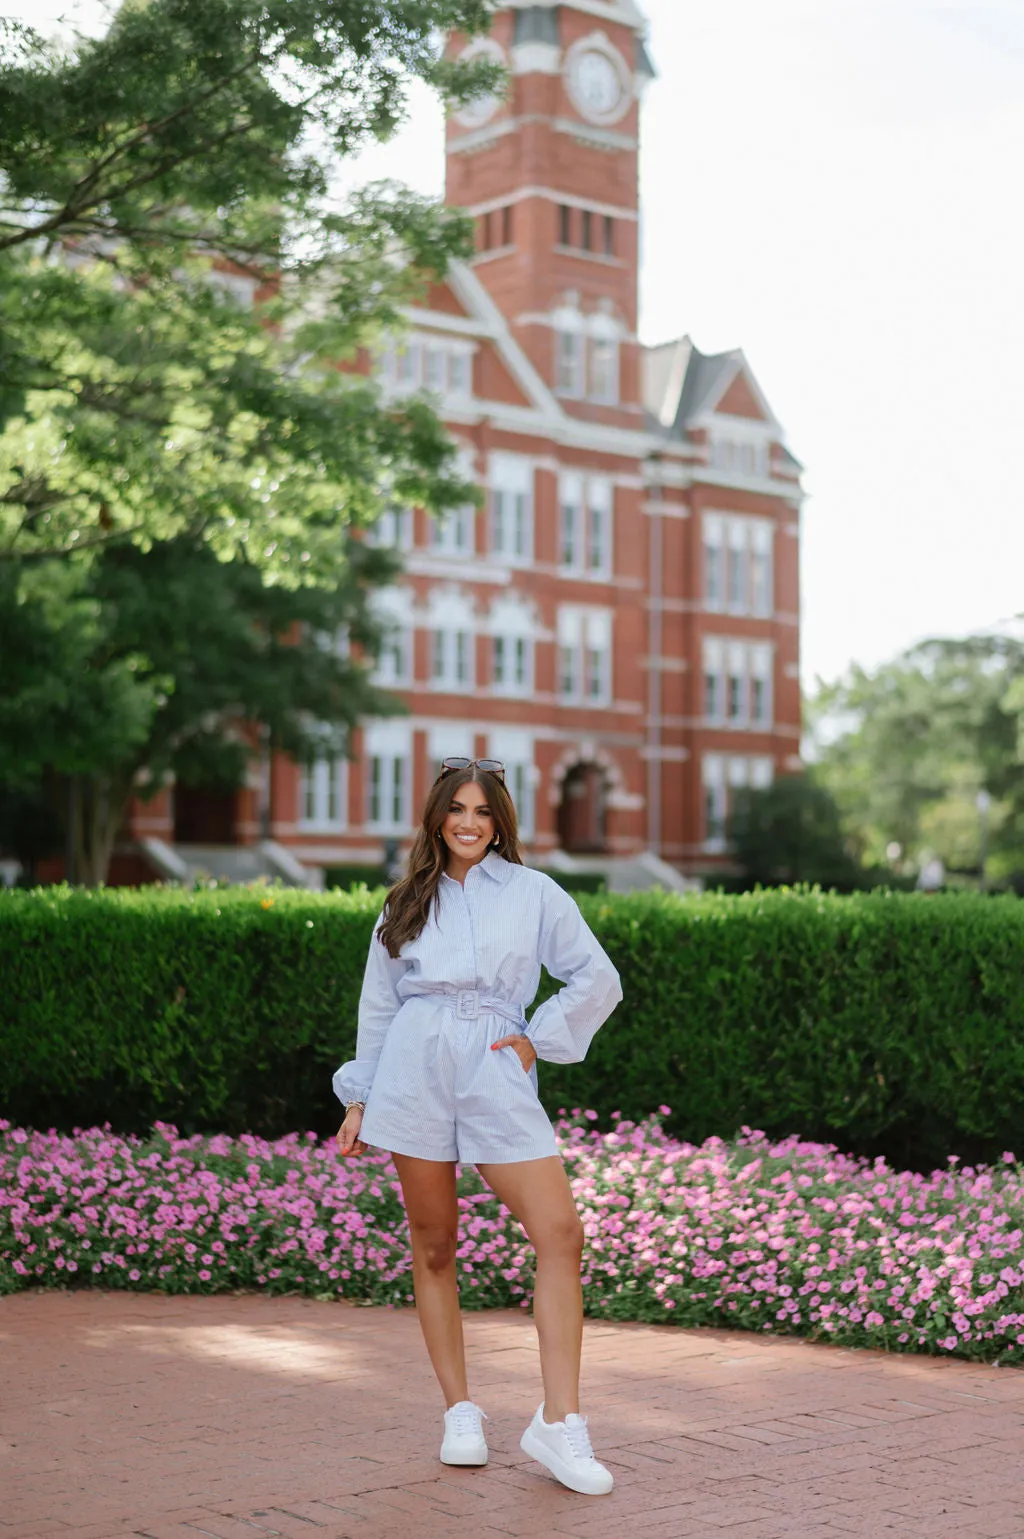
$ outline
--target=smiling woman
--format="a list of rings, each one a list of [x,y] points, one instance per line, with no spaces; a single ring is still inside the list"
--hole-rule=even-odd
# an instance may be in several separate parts
[[[499,760],[446,759],[428,796],[405,878],[392,889],[371,941],[359,1009],[357,1058],[338,1069],[333,1085],[347,1112],[337,1140],[344,1155],[359,1155],[370,1145],[392,1152],[409,1219],[417,1309],[429,1353],[447,1403],[442,1462],[477,1466],[488,1462],[480,1409],[469,1399],[457,1283],[458,1217],[456,1162],[476,1164],[484,1180],[524,1227],[537,1253],[536,1316],[546,1397],[520,1444],[571,1489],[593,1495],[610,1491],[613,1477],[595,1458],[578,1401],[582,1324],[581,1262],[583,1231],[550,1123],[538,1098],[536,1060],[571,1063],[583,1059],[593,1036],[623,996],[617,973],[569,896],[548,877],[521,864],[516,813]],[[567,985],[538,1009],[527,1026],[525,1011],[537,992],[542,966]]]

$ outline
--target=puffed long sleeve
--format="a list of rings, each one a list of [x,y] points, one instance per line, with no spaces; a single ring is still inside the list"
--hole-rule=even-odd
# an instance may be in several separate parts
[[[401,958],[393,959],[378,938],[379,917],[370,944],[358,1009],[357,1058],[342,1065],[333,1076],[333,1091],[343,1104],[368,1098],[386,1033],[401,1004],[397,989],[398,983],[410,964]]]
[[[618,973],[586,923],[575,901],[553,881],[545,889],[539,940],[539,958],[550,974],[566,985],[536,1010],[526,1031],[540,1059],[557,1063],[582,1062],[592,1039],[623,997]]]

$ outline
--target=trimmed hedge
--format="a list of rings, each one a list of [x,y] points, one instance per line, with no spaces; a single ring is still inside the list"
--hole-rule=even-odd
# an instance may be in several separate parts
[[[386,874],[382,865],[379,863],[375,865],[354,865],[325,868],[325,888],[329,890],[340,890],[349,891],[361,885],[374,888],[386,883]]]
[[[922,1168],[955,1152],[975,1160],[1018,1146],[1024,1098],[1024,905],[1014,898],[865,894],[846,897],[782,890],[738,896],[581,896],[580,907],[621,971],[626,999],[580,1066],[541,1066],[542,1095],[549,1110],[583,1106],[637,1120],[664,1102],[673,1108],[667,1128],[695,1142],[747,1127],[829,1141]],[[356,1004],[372,924],[384,895],[363,890],[322,894],[255,888],[192,892],[158,889],[12,892],[0,894],[0,1114],[18,1123],[65,1129],[97,1123],[138,1132],[163,1119],[189,1131],[328,1131],[338,1122],[329,1075],[354,1049]]]

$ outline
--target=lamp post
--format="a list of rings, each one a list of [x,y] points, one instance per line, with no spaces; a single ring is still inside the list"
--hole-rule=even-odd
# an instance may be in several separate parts
[[[980,831],[980,888],[981,892],[986,892],[986,866],[988,850],[989,822],[989,815],[992,799],[987,790],[983,789],[976,794],[976,807],[979,815]]]

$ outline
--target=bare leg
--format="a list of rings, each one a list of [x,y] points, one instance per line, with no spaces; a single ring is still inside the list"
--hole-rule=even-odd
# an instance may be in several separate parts
[[[555,1155],[544,1159],[510,1164],[485,1164],[478,1167],[484,1180],[521,1223],[537,1253],[534,1317],[539,1340],[545,1401],[545,1421],[563,1421],[568,1414],[579,1411],[579,1387],[583,1319],[580,1275],[584,1233],[562,1162]]]
[[[447,1409],[468,1397],[464,1345],[455,1262],[458,1228],[458,1213],[454,1162],[437,1162],[394,1153],[408,1218],[413,1258],[414,1289],[418,1316],[430,1359],[444,1395]]]

